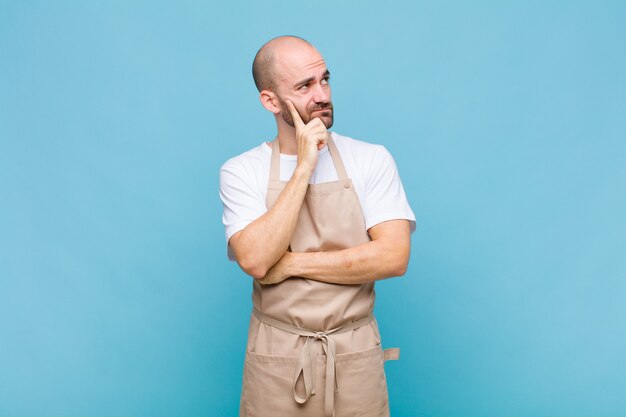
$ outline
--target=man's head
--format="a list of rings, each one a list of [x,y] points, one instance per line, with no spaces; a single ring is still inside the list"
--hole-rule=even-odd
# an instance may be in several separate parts
[[[300,38],[292,36],[282,36],[273,39],[264,44],[256,54],[253,64],[253,77],[260,94],[261,101],[265,108],[269,110],[277,116],[277,124],[283,122],[290,126],[295,126],[285,100],[291,100],[305,124],[316,117],[320,118],[326,127],[330,128],[333,123],[333,107],[331,99],[331,90],[328,82],[330,74],[320,53],[308,42]]]

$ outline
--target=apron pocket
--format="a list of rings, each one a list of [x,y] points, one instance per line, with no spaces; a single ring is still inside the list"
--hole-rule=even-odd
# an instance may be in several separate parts
[[[317,386],[317,395],[313,395],[305,404],[301,405],[296,402],[293,395],[293,380],[296,367],[298,363],[299,356],[282,356],[268,355],[251,352],[247,352],[244,368],[244,373],[240,417],[268,417],[323,416],[323,387]],[[317,375],[323,370],[322,361],[318,361]]]
[[[299,405],[293,397],[293,381],[295,370],[299,360],[299,356],[278,356],[247,352],[245,362],[240,417],[324,417],[325,369],[325,356],[318,357],[316,372],[316,392],[305,404]],[[336,361],[338,391],[334,393],[335,417],[388,417],[389,413],[387,387],[384,369],[384,355],[380,345],[356,352],[337,354]]]
[[[335,409],[337,417],[378,417],[389,416],[388,397],[386,379],[384,369],[384,356],[381,346],[378,346],[361,351],[337,355],[337,378],[338,390],[335,396]]]

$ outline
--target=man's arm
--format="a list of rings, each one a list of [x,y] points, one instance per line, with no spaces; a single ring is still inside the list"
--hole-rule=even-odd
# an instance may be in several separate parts
[[[325,145],[328,137],[328,132],[321,119],[315,118],[305,125],[291,102],[287,101],[296,129],[297,153],[297,166],[292,177],[277,199],[274,205],[263,215],[232,236],[229,240],[229,244],[238,263],[242,270],[256,279],[263,278],[267,272],[283,255],[287,250],[296,226],[301,206],[312,174],[317,164],[318,150]]]
[[[281,193],[273,207],[260,217],[232,236],[229,241],[234,256],[242,270],[256,279],[262,278],[270,267],[284,254],[288,247],[296,225],[301,205],[309,182],[310,174],[303,170],[296,168],[294,174]]]
[[[294,253],[287,251],[259,282],[263,284],[273,284],[278,283],[291,276],[301,277],[334,284],[359,284],[396,276],[402,276],[406,271],[410,254],[410,226],[408,220],[391,220],[374,225],[368,230],[372,240],[364,244],[338,251],[328,252]]]

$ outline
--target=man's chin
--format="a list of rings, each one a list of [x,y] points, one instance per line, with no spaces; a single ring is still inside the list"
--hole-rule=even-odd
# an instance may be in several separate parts
[[[333,113],[331,112],[325,111],[323,112],[315,112],[311,115],[312,117],[313,118],[318,117],[323,123],[328,130],[333,124],[334,120]]]

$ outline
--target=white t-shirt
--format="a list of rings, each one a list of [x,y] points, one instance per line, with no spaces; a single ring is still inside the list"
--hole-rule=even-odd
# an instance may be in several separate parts
[[[405,219],[410,221],[412,233],[415,229],[415,217],[409,205],[394,161],[390,153],[382,146],[360,141],[331,132],[332,136],[343,161],[348,175],[352,180],[363,212],[366,230],[383,221],[398,219]],[[226,242],[233,235],[261,216],[267,211],[266,200],[271,158],[271,147],[264,141],[262,144],[225,162],[220,171],[220,195],[224,209],[222,218],[226,234]],[[339,180],[327,146],[319,152],[317,166],[311,177],[310,183],[314,184]],[[280,154],[280,181],[287,181],[291,178],[297,163],[296,155]],[[229,259],[233,260],[232,252],[228,249]]]

